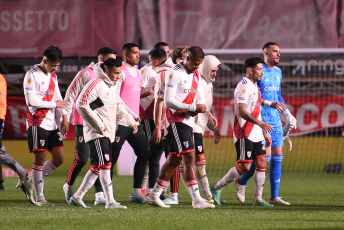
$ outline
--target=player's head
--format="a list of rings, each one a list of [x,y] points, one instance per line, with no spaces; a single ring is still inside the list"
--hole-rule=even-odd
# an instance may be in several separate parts
[[[150,55],[150,64],[151,64],[153,68],[157,67],[164,63],[167,59],[165,50],[159,47],[156,48],[155,48],[149,53]]]
[[[170,53],[169,45],[165,42],[159,41],[161,42],[157,42],[154,47],[155,48],[161,48],[165,50],[167,58],[169,58],[169,51]]]
[[[260,81],[263,74],[263,66],[262,64],[264,63],[262,59],[259,57],[252,57],[245,60],[245,62],[246,76],[254,82]]]
[[[200,73],[207,82],[215,81],[215,78],[217,74],[219,68],[218,66],[222,63],[213,55],[206,55],[202,63],[199,68],[199,71]]]
[[[178,64],[179,62],[184,60],[187,54],[188,48],[187,46],[181,46],[177,47],[173,50],[172,55],[172,60],[174,64]]]
[[[122,69],[122,61],[119,59],[110,58],[106,60],[100,65],[105,74],[111,79],[109,80],[116,81],[120,78],[120,74]]]
[[[103,47],[98,50],[97,56],[98,62],[103,62],[108,59],[111,58],[116,59],[116,52],[113,48],[107,47]]]
[[[122,50],[124,61],[132,65],[137,65],[139,64],[140,54],[139,46],[137,44],[133,43],[127,43],[123,45]]]
[[[42,61],[40,65],[43,71],[49,73],[51,73],[57,70],[57,69],[60,64],[62,58],[62,54],[61,50],[57,47],[53,46],[49,46],[43,53],[43,57]]]
[[[278,64],[279,64],[280,56],[280,50],[279,45],[275,42],[267,42],[263,47],[264,62],[268,65],[271,66]]]
[[[187,55],[183,62],[184,64],[184,65],[188,71],[189,72],[193,72],[197,69],[198,69],[200,64],[202,63],[204,58],[204,54],[203,50],[199,47],[197,46],[193,46],[188,49]]]

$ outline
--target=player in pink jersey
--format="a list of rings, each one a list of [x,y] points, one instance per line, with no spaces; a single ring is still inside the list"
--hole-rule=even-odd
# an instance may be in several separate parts
[[[215,206],[206,202],[201,198],[194,170],[195,164],[195,154],[192,130],[194,125],[194,116],[198,113],[204,113],[207,108],[205,104],[205,100],[202,87],[199,83],[200,77],[197,69],[204,59],[204,55],[203,50],[199,47],[195,46],[188,49],[188,55],[183,63],[178,64],[170,70],[165,78],[166,82],[164,99],[167,109],[166,113],[169,136],[171,143],[169,147],[169,156],[162,168],[158,179],[153,189],[148,197],[148,203],[154,206],[166,208],[171,207],[163,203],[159,197],[181,161],[183,160],[185,165],[185,175],[187,187],[192,199],[193,208],[214,208]]]
[[[249,170],[253,160],[256,164],[255,179],[255,193],[254,206],[266,206],[270,207],[274,206],[269,204],[262,199],[262,194],[265,180],[266,158],[265,148],[271,145],[271,137],[267,134],[274,129],[269,124],[261,120],[261,106],[265,101],[261,98],[260,91],[256,83],[258,81],[260,81],[263,74],[263,59],[256,57],[245,60],[246,77],[238,83],[234,93],[235,112],[234,131],[234,141],[237,153],[237,166],[231,168],[223,178],[217,182],[211,187],[211,191],[216,204],[221,206],[220,197],[222,188]],[[272,102],[269,107],[275,108],[279,106],[279,102]]]
[[[45,198],[43,193],[44,185],[44,179],[64,162],[64,157],[63,142],[62,137],[67,133],[69,128],[67,115],[65,111],[66,103],[62,98],[58,85],[57,77],[55,72],[60,64],[62,57],[62,51],[57,47],[51,46],[44,51],[42,60],[40,64],[36,65],[26,73],[23,84],[26,103],[28,107],[28,111],[26,120],[27,126],[27,132],[29,148],[30,152],[34,152],[34,161],[31,175],[33,180],[34,188],[36,195],[36,202],[31,198],[32,192],[28,194],[29,201],[39,206],[53,206]],[[60,119],[54,114],[57,107],[62,115],[62,123],[59,130],[58,124]],[[45,161],[48,150],[52,156],[51,160]]]
[[[71,121],[75,128],[75,157],[73,163],[70,165],[66,182],[63,186],[63,190],[65,195],[66,200],[68,203],[73,193],[72,187],[78,175],[86,163],[90,155],[88,143],[85,143],[83,131],[83,120],[76,109],[75,104],[77,98],[85,85],[90,81],[96,78],[94,70],[96,63],[92,62],[88,67],[78,72],[68,88],[66,92],[65,99],[67,104],[66,111],[68,116],[72,116],[72,121]],[[103,62],[110,58],[116,58],[116,52],[114,49],[107,47],[103,47],[98,50],[97,59],[98,63]],[[101,184],[99,178],[98,178],[94,184],[95,188],[95,200],[94,205],[105,205],[105,199]]]

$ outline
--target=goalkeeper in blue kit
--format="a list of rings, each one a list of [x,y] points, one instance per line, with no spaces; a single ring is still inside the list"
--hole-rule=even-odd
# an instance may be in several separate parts
[[[271,195],[269,203],[276,205],[290,205],[290,203],[283,200],[278,194],[280,185],[281,173],[281,166],[283,157],[282,148],[284,146],[283,141],[284,137],[290,138],[287,136],[292,128],[296,129],[296,119],[285,106],[280,106],[278,110],[270,108],[269,105],[272,102],[278,101],[286,105],[281,95],[281,90],[282,74],[281,69],[274,65],[279,64],[280,52],[278,44],[274,42],[268,42],[263,47],[264,62],[263,67],[264,73],[260,82],[256,83],[260,89],[262,99],[265,99],[261,113],[263,122],[266,122],[272,126],[273,130],[270,134],[272,141],[272,146],[266,149],[267,156],[266,158],[268,163],[271,159],[270,168],[270,173]],[[247,182],[253,175],[255,171],[255,164],[252,163],[251,169],[240,178],[238,178],[235,182],[237,197],[240,202],[245,202],[245,190]],[[287,119],[287,125],[284,131],[283,131],[279,113],[283,112]]]

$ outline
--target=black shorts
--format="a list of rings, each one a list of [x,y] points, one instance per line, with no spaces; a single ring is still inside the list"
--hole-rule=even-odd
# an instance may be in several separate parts
[[[170,141],[169,150],[169,154],[177,154],[178,156],[184,153],[190,152],[194,151],[194,143],[193,138],[192,127],[180,122],[176,122],[171,124],[168,126],[168,133],[171,143]]]
[[[237,163],[239,163],[252,162],[254,158],[255,159],[266,156],[265,145],[265,141],[255,142],[253,142],[248,139],[244,138],[241,138],[236,141],[235,145],[237,153]]]
[[[203,135],[200,133],[193,133],[194,137],[195,148],[196,156],[197,154],[199,156],[204,155],[204,150],[203,139]]]
[[[27,130],[27,134],[29,150],[30,152],[43,151],[47,151],[53,149],[59,148],[63,148],[63,137],[59,130],[60,129],[52,130],[46,130],[38,126],[30,126]]]
[[[96,139],[95,139],[88,142],[89,143],[90,151],[91,166],[95,168],[96,168],[104,166],[111,165],[111,144],[109,139],[104,137]]]

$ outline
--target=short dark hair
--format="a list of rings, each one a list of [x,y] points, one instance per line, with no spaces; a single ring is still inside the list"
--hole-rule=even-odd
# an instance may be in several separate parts
[[[248,68],[252,68],[256,67],[259,63],[264,63],[264,61],[259,57],[252,57],[245,60],[245,69]]]
[[[264,49],[268,48],[273,45],[280,46],[275,42],[267,42],[263,47],[262,49],[264,50]]]
[[[104,56],[108,55],[109,54],[116,54],[116,52],[113,48],[107,47],[102,47],[104,48],[100,48],[98,51],[97,56],[101,55]]]
[[[128,43],[124,44],[122,48],[122,52],[128,52],[132,49],[131,48],[135,47],[139,48],[139,46],[137,44],[133,43]]]
[[[170,46],[165,42],[159,41],[161,42],[157,42],[154,47],[154,48],[158,48],[162,46]]]
[[[62,51],[57,47],[51,45],[43,52],[43,56],[47,57],[48,60],[54,62],[60,61],[62,58]]]
[[[197,46],[193,46],[188,49],[188,53],[190,54],[189,56],[191,57],[204,59],[204,54],[203,50],[199,47]]]
[[[122,61],[118,59],[116,59],[110,58],[106,60],[100,65],[104,72],[106,66],[107,69],[108,68],[117,67],[117,68],[122,66]]]
[[[160,59],[165,58],[165,60],[167,56],[165,50],[159,47],[157,48],[155,48],[150,52],[151,58],[156,59]]]

